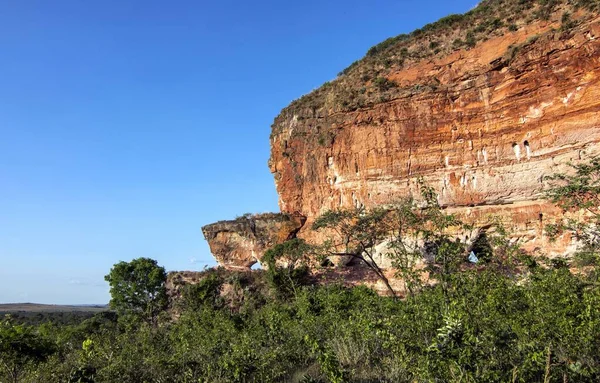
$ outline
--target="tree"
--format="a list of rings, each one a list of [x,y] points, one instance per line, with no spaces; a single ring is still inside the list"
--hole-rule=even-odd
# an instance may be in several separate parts
[[[14,325],[8,316],[4,321],[0,322],[0,371],[9,379],[7,382],[18,383],[23,374],[30,365],[46,360],[54,351],[53,345],[38,334],[34,332],[32,328],[24,325]]]
[[[546,230],[550,236],[554,237],[565,231],[570,232],[581,244],[576,255],[579,261],[583,261],[587,264],[594,265],[600,265],[600,156],[594,156],[587,161],[577,164],[568,164],[573,171],[566,173],[557,173],[545,178],[550,182],[550,186],[546,191],[546,197],[566,212],[582,211],[588,216],[583,220],[568,218],[556,224],[547,225]]]
[[[120,262],[114,265],[109,274],[104,277],[109,284],[111,297],[110,306],[120,315],[142,319],[148,323],[155,324],[158,316],[167,306],[168,302],[165,285],[166,279],[166,273],[164,268],[158,265],[156,261],[148,258],[138,258],[128,262]]]
[[[464,246],[456,241],[451,241],[448,233],[451,228],[465,227],[456,217],[445,213],[437,201],[437,195],[432,188],[420,182],[421,199],[417,200],[411,196],[405,198],[394,204],[369,210],[363,208],[331,211],[325,213],[314,222],[313,229],[328,229],[334,233],[333,238],[324,242],[321,248],[325,256],[348,256],[361,262],[371,269],[386,286],[391,295],[396,296],[396,292],[389,282],[385,272],[377,261],[378,253],[382,253],[391,260],[397,276],[403,280],[407,292],[412,295],[421,282],[421,271],[417,267],[425,252],[433,255],[433,266],[432,271],[438,275],[445,285],[447,281],[446,276],[457,269],[456,265],[464,260]]]
[[[223,283],[223,278],[213,269],[206,273],[203,279],[201,279],[197,284],[184,284],[182,291],[182,295],[178,306],[180,306],[183,310],[194,311],[198,311],[205,307],[210,307],[214,309],[218,309],[224,304],[223,299],[220,294]]]
[[[402,279],[409,294],[413,295],[416,289],[421,286],[421,271],[416,268],[418,262],[426,255],[430,256],[428,268],[433,277],[437,277],[446,291],[452,274],[458,271],[460,264],[464,261],[465,249],[464,244],[457,240],[453,240],[449,233],[451,229],[469,229],[454,215],[445,213],[438,202],[438,197],[436,191],[421,180],[419,184],[421,197],[419,201],[410,196],[392,206],[389,211],[388,223],[385,229],[389,236],[388,241],[389,254],[396,270],[396,275]]]
[[[298,292],[298,288],[307,283],[308,275],[308,254],[312,248],[303,240],[296,238],[273,247],[265,252],[262,261],[268,266],[267,275],[270,285],[275,288],[280,297],[285,298],[292,296],[296,297]]]
[[[332,239],[325,241],[320,247],[320,251],[323,257],[332,256],[346,256],[358,260],[371,269],[384,284],[391,295],[396,297],[396,292],[391,285],[385,273],[375,260],[376,254],[376,246],[384,241],[387,235],[385,226],[381,224],[387,213],[387,209],[379,208],[368,211],[362,209],[353,209],[329,211],[317,218],[313,225],[313,230],[327,229],[335,233]]]

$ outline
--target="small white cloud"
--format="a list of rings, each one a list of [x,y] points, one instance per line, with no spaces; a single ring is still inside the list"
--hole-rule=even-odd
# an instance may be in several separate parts
[[[68,282],[71,285],[82,285],[83,283],[82,281],[73,279]]]
[[[191,264],[196,265],[198,262],[197,258],[193,257],[192,256],[189,260]]]

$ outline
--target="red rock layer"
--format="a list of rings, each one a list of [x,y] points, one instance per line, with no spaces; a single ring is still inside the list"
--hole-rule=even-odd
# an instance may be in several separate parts
[[[542,226],[560,216],[560,212],[541,202],[545,176],[565,170],[567,163],[600,152],[600,23],[597,18],[568,33],[550,30],[552,25],[539,23],[511,34],[489,40],[468,51],[462,50],[444,58],[423,62],[390,75],[389,79],[409,91],[406,96],[365,109],[346,112],[334,112],[320,106],[288,108],[275,120],[271,142],[270,168],[275,177],[281,211],[306,215],[309,223],[326,210],[357,206],[370,207],[391,202],[414,191],[420,178],[438,191],[440,204],[481,223],[491,214],[500,215],[518,231],[516,235],[528,238],[529,247],[563,252],[572,243],[567,239],[552,246],[543,237]],[[305,225],[300,235],[311,239],[310,225]],[[510,45],[520,45],[520,49],[510,58]],[[530,35],[542,33],[534,42]],[[435,84],[424,88],[421,84]]]

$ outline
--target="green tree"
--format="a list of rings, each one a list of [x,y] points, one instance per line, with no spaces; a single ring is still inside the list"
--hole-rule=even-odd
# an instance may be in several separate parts
[[[557,173],[545,178],[551,183],[546,192],[547,198],[566,212],[583,211],[587,217],[582,220],[567,218],[556,224],[547,225],[546,230],[552,236],[556,236],[565,231],[569,232],[581,243],[576,255],[577,259],[591,265],[600,265],[600,156],[594,156],[587,161],[576,164],[570,163],[571,171],[564,173]]]
[[[421,271],[417,267],[417,263],[426,255],[432,256],[427,267],[434,277],[438,277],[443,286],[447,287],[450,276],[457,271],[459,266],[464,261],[465,245],[458,240],[452,240],[450,229],[469,229],[455,216],[444,212],[438,202],[438,196],[434,189],[419,180],[420,197],[418,201],[411,196],[390,207],[387,227],[385,229],[389,236],[388,241],[389,254],[396,270],[396,275],[404,281],[406,289],[410,295],[414,294],[416,288],[421,286]]]
[[[422,260],[424,253],[432,256],[432,264],[430,268],[447,285],[448,275],[456,271],[464,258],[465,247],[461,242],[451,240],[451,229],[468,228],[453,215],[445,213],[437,201],[437,195],[432,188],[420,182],[421,197],[417,199],[411,196],[388,206],[367,210],[363,208],[332,211],[326,212],[313,223],[313,230],[326,229],[333,233],[330,239],[322,244],[321,251],[324,256],[348,256],[359,261],[371,269],[386,286],[391,295],[396,296],[396,292],[389,282],[385,271],[378,262],[382,255],[390,259],[396,275],[404,281],[406,291],[412,295],[421,283],[422,270],[418,269],[418,263]]]
[[[303,240],[295,238],[273,247],[265,252],[262,260],[267,266],[267,277],[270,284],[283,299],[292,296],[297,296],[298,290],[301,286],[307,283],[308,275],[308,254],[312,248]]]
[[[138,318],[155,325],[159,314],[167,308],[168,302],[165,284],[167,275],[164,268],[158,265],[156,261],[148,258],[138,258],[128,262],[120,262],[114,265],[109,274],[104,277],[109,284],[111,297],[110,306],[122,316],[130,318]]]
[[[25,325],[14,325],[8,316],[4,321],[0,322],[0,372],[8,379],[7,382],[18,383],[25,372],[36,363],[46,360],[54,351],[53,345],[35,332],[33,328]]]
[[[385,285],[392,296],[396,296],[396,292],[390,283],[385,273],[376,260],[377,252],[376,246],[383,242],[388,234],[387,228],[382,223],[388,213],[387,209],[379,208],[368,211],[362,209],[352,209],[329,211],[320,216],[313,224],[313,230],[326,229],[335,234],[322,244],[317,251],[321,253],[321,257],[336,256],[349,257],[358,260],[372,270]]]
[[[216,309],[220,308],[224,303],[220,294],[224,279],[215,272],[210,272],[200,281],[195,284],[187,284],[183,286],[181,299],[179,305],[181,309],[191,311],[198,311],[207,306]]]

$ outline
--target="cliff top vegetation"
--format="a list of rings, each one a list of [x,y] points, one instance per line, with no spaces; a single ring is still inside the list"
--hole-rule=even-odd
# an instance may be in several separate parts
[[[439,84],[434,82],[415,85],[406,90],[388,78],[390,74],[409,68],[420,62],[443,57],[460,50],[470,50],[483,41],[510,33],[516,33],[534,22],[545,22],[552,26],[549,31],[567,33],[581,23],[597,15],[600,8],[600,0],[485,0],[473,9],[463,14],[451,14],[433,23],[428,24],[410,33],[391,37],[370,48],[363,57],[342,70],[334,80],[327,82],[317,89],[295,100],[281,112],[280,116],[287,116],[297,114],[301,116],[320,117],[327,113],[353,110],[370,107],[377,103],[389,101],[407,93],[418,92],[430,89],[435,91]],[[540,36],[532,35],[527,44],[533,43]],[[511,46],[510,56],[514,56],[517,50]]]

